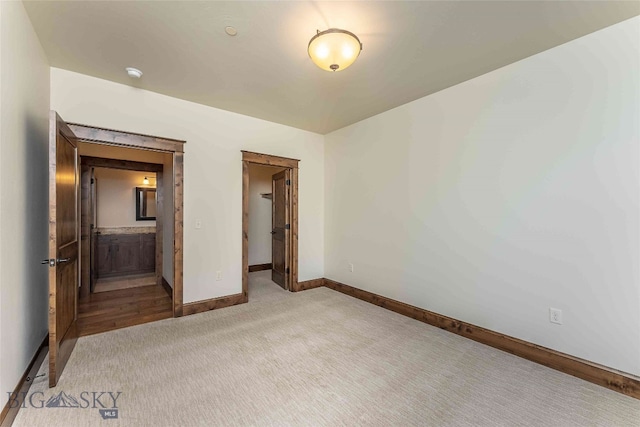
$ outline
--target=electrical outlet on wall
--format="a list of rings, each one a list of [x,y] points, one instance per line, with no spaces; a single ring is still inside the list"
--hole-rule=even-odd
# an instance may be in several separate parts
[[[559,324],[563,324],[562,311],[559,309],[554,308],[550,308],[549,311],[549,321],[552,323]]]
[[[198,218],[195,222],[195,228],[197,229],[201,229],[202,227],[202,221],[199,219]]]
[[[350,272],[354,272],[354,267],[353,263],[349,263],[348,266],[349,273]]]
[[[216,281],[218,281],[222,280],[222,271],[216,271]]]

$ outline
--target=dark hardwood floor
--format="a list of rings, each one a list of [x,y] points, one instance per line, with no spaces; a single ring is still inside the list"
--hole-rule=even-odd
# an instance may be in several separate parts
[[[87,298],[79,299],[78,314],[78,328],[80,336],[84,336],[127,327],[172,317],[172,302],[170,297],[162,286],[152,285],[148,286],[90,294]]]

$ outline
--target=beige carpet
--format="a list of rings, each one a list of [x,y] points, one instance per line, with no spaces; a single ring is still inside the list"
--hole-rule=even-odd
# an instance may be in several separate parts
[[[269,270],[250,274],[250,303],[178,319],[171,319],[81,338],[56,389],[48,389],[45,375],[36,379],[30,393],[42,392],[45,400],[63,391],[83,405],[81,392],[122,392],[117,401],[118,419],[102,419],[98,408],[68,408],[20,409],[15,426],[353,426],[640,426],[640,401],[485,346],[325,288],[314,289],[295,294],[285,292],[269,281]],[[107,407],[113,406],[108,396],[100,400]]]
[[[146,274],[134,275],[109,278],[103,278],[97,279],[94,289],[94,293],[108,292],[109,291],[127,289],[153,285],[156,285],[156,278],[155,273],[150,273]]]

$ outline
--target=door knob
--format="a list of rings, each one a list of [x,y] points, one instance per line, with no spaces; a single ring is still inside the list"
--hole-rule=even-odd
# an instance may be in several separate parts
[[[276,232],[275,231],[271,231],[270,234],[274,235]]]
[[[67,262],[71,260],[71,258],[58,258],[57,260],[56,258],[56,263],[59,264]]]

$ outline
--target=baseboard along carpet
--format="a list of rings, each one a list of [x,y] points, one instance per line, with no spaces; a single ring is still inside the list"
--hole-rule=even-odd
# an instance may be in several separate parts
[[[637,426],[640,421],[640,401],[323,287],[296,293],[288,293],[269,281],[269,270],[250,274],[249,303],[189,316],[152,323],[80,338],[57,387],[49,390],[46,375],[35,379],[29,394],[41,393],[43,401],[70,402],[73,396],[81,407],[34,408],[29,405],[19,411],[14,426],[77,426],[110,425],[135,426],[282,426],[338,426],[342,425],[401,426]],[[109,393],[121,393],[117,399],[117,420],[103,420],[103,416],[115,416],[99,406],[84,408],[83,395],[90,403],[93,392],[106,392],[100,400],[104,406],[113,406]],[[39,372],[46,372],[46,361]]]

